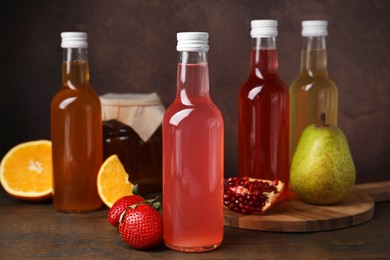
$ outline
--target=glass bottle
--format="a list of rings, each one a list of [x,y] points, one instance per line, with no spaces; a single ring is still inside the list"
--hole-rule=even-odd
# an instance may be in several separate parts
[[[177,79],[177,96],[165,113],[162,126],[163,134],[163,206],[164,240],[167,246],[173,250],[189,252],[199,252],[213,250],[221,244],[223,237],[223,227],[224,223],[223,214],[224,142],[224,125],[221,113],[209,97],[209,76],[207,59],[208,43],[208,33],[196,32],[177,33],[179,57]]]
[[[281,79],[278,72],[278,60],[276,43],[277,29],[277,20],[252,20],[251,25],[252,48],[251,53],[250,72],[247,80],[241,88],[238,101],[239,105],[238,109],[239,113],[238,123],[239,141],[239,177],[245,176],[255,178],[272,180],[277,179],[283,181],[288,188],[289,181],[289,96],[288,89]],[[286,199],[287,193],[287,189],[285,189],[285,193],[280,196],[280,200]]]
[[[102,163],[102,122],[101,107],[99,99],[90,85],[89,80],[89,72],[87,48],[87,33],[77,32],[61,32],[63,53],[62,72],[62,86],[52,100],[51,107],[51,128],[53,175],[53,205],[58,210],[68,212],[79,212],[95,210],[100,208],[103,204],[98,195],[96,182],[99,169]]]
[[[326,37],[328,33],[327,28],[327,21],[313,20],[311,21],[303,21],[302,25],[303,47],[301,53],[301,63],[299,75],[292,83],[290,87],[290,97],[291,101],[290,114],[291,125],[290,132],[290,157],[292,158],[302,132],[309,124],[320,123],[320,114],[325,112],[328,124],[337,125],[338,109],[338,91],[336,85],[329,77],[327,69]]]

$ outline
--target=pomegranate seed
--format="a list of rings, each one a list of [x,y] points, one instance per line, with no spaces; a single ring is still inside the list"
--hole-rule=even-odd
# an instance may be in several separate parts
[[[236,212],[244,214],[248,214],[260,212],[267,204],[269,200],[268,196],[272,196],[279,193],[277,185],[281,183],[276,179],[269,183],[265,181],[255,179],[250,181],[248,177],[230,177],[224,180],[224,194],[223,198],[225,206]]]

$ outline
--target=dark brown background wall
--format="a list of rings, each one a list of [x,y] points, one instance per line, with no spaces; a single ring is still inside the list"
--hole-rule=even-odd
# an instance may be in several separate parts
[[[390,118],[389,113],[390,83],[390,1],[384,0],[371,1],[365,0],[289,0],[247,0],[235,1],[231,0],[197,1],[164,0],[66,1],[16,1],[1,1],[0,32],[1,75],[0,128],[0,157],[13,146],[24,141],[50,138],[49,108],[51,99],[59,88],[61,81],[61,64],[60,31],[84,31],[89,32],[91,81],[98,94],[110,92],[157,92],[167,107],[174,98],[176,89],[176,33],[180,31],[208,31],[210,35],[210,48],[209,57],[211,92],[212,98],[222,111],[225,121],[225,158],[226,176],[235,175],[237,170],[237,94],[248,73],[251,40],[249,35],[250,19],[275,18],[279,21],[278,45],[280,73],[285,82],[289,85],[298,72],[302,40],[300,34],[302,19],[325,19],[329,21],[329,36],[327,40],[329,74],[339,87],[339,124],[347,136],[358,171],[358,182],[363,182],[389,179],[390,169]]]

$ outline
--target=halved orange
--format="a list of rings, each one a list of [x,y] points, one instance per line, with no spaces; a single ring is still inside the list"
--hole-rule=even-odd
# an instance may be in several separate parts
[[[134,194],[132,192],[133,184],[128,181],[128,175],[125,170],[122,164],[116,154],[113,154],[104,161],[99,170],[97,180],[97,185],[98,193],[100,197],[104,204],[111,208],[114,203],[119,199],[125,196]]]
[[[45,140],[37,140],[22,143],[12,148],[3,158],[0,164],[0,180],[3,187],[8,194],[18,199],[30,201],[39,201],[47,199],[52,196],[52,164],[51,141]]]

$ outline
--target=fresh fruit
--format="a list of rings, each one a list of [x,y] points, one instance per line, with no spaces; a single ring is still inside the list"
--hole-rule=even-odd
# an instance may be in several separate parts
[[[101,199],[105,205],[111,208],[114,203],[119,199],[125,196],[132,195],[132,191],[133,185],[128,179],[128,175],[125,170],[117,155],[113,154],[104,161],[99,170],[97,179],[97,183],[98,193]]]
[[[37,140],[22,143],[12,148],[3,158],[0,165],[0,181],[5,191],[12,196],[18,199],[29,201],[41,201],[51,198],[52,194],[52,165],[51,142],[47,140]]]
[[[351,191],[355,183],[356,171],[347,140],[343,132],[339,127],[325,124],[325,114],[321,114],[321,123],[317,125],[315,124],[309,125],[302,134],[292,161],[290,176],[290,180],[292,189],[301,200],[313,204],[324,205],[337,203],[343,200]]]
[[[138,249],[146,249],[156,245],[162,241],[163,235],[163,228],[162,219],[160,213],[156,210],[156,206],[158,209],[159,203],[153,202],[151,204],[147,201],[139,204],[135,204],[127,208],[127,209],[122,215],[120,221],[119,228],[119,232],[122,238],[127,244],[133,248]]]
[[[138,195],[128,195],[130,196],[125,196],[116,201],[113,205],[108,212],[108,220],[110,224],[116,227],[118,226],[120,217],[123,212],[130,206],[139,202],[145,201],[144,200],[144,198]]]
[[[262,214],[275,204],[279,196],[282,192],[284,188],[284,183],[279,180],[273,180],[275,181],[268,180],[254,179],[246,177],[239,178],[239,177],[229,178],[224,180],[224,205],[228,208],[236,212],[244,214]]]

